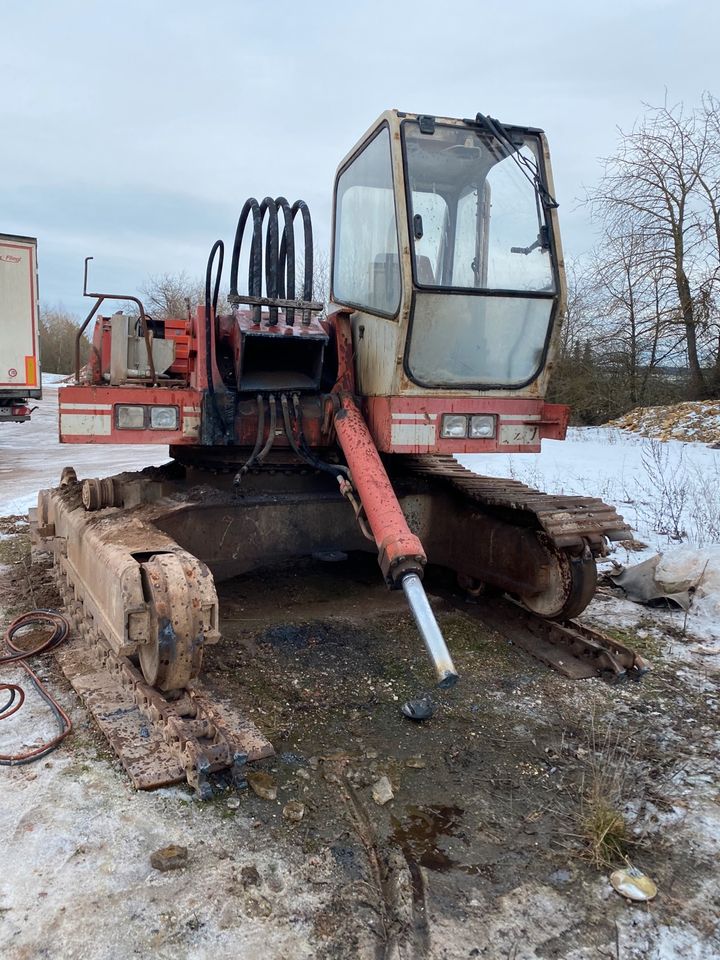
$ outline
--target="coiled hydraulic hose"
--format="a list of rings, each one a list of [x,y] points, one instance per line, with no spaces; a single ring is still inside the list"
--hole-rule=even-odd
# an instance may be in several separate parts
[[[217,309],[224,259],[224,244],[222,240],[217,240],[214,244],[209,255],[206,269],[205,286],[205,349],[207,389],[211,400],[216,417],[226,436],[228,432],[228,425],[219,405],[216,394],[213,370],[213,327],[216,323]],[[213,286],[213,272],[217,256],[218,263]]]
[[[263,253],[263,225],[267,216],[264,256],[265,289],[268,300],[295,300],[296,253],[294,233],[294,219],[299,212],[303,222],[303,302],[312,302],[313,286],[313,238],[311,217],[306,203],[300,199],[291,205],[283,196],[274,199],[266,196],[259,204],[255,198],[249,198],[243,206],[236,229],[232,254],[229,298],[231,302],[239,302],[238,273],[243,240],[248,220],[252,214],[252,232],[248,265],[248,297],[262,299]],[[267,303],[269,310],[269,323],[272,327],[278,323],[278,307]],[[285,321],[290,327],[294,324],[295,310],[288,306],[285,312]],[[261,304],[252,303],[254,323],[259,324],[261,317]],[[309,323],[309,312],[303,311],[302,323]],[[280,234],[279,221],[280,210],[283,215],[283,228]]]
[[[0,658],[0,664],[15,663],[24,669],[40,696],[49,706],[57,722],[59,731],[55,737],[24,752],[15,754],[0,754],[0,765],[10,766],[23,765],[42,758],[57,748],[72,730],[72,723],[68,715],[42,684],[39,678],[26,662],[28,658],[54,649],[67,638],[70,628],[68,621],[61,614],[46,610],[36,610],[18,617],[8,627],[3,638],[4,642],[13,652]],[[15,644],[15,637],[20,629],[32,625],[52,628],[52,634],[33,650],[26,650]],[[8,691],[9,697],[7,701],[0,709],[0,721],[7,719],[19,710],[25,699],[24,689],[17,684],[0,682],[0,691]]]

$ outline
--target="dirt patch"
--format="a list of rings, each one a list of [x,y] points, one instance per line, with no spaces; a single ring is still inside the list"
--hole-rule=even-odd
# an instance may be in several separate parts
[[[647,407],[638,407],[619,418],[609,422],[607,426],[615,427],[637,433],[643,436],[659,440],[674,440],[715,444],[720,444],[720,401],[690,401],[671,405]]]
[[[123,957],[141,953],[175,957],[271,956],[335,958],[600,957],[716,956],[720,814],[716,782],[718,693],[717,673],[653,631],[654,672],[640,684],[612,686],[595,680],[572,683],[550,672],[507,641],[436,599],[436,611],[462,679],[457,689],[441,693],[431,688],[431,671],[401,596],[384,590],[371,557],[351,557],[345,564],[303,561],[220,585],[223,641],[207,651],[204,676],[219,697],[239,704],[273,742],[278,756],[258,764],[278,785],[276,802],[243,790],[238,798],[219,782],[215,800],[200,806],[181,789],[134,795],[114,762],[101,752],[84,711],[47,663],[79,730],[50,763],[9,772],[2,817],[12,871],[0,884],[5,956],[33,956],[47,937],[67,956]],[[623,775],[606,797],[625,825],[624,855],[656,880],[661,893],[650,906],[630,906],[609,888],[607,867],[594,865],[583,814],[593,787],[621,768]],[[15,609],[46,588],[41,570],[30,575],[19,559],[5,572],[4,595]],[[150,853],[171,841],[190,848],[188,868],[156,877],[147,864]],[[28,864],[42,837],[60,829],[69,849],[55,865],[40,853],[40,868]],[[436,715],[420,725],[401,716],[402,701],[431,691]],[[372,800],[372,786],[386,776],[395,797],[381,807]],[[304,804],[305,814],[299,824],[283,819],[282,808],[292,799]],[[90,890],[93,875],[109,893],[77,905],[77,892]],[[652,629],[634,620],[619,626],[627,643]],[[610,604],[599,602],[588,611],[605,627]],[[82,939],[90,921],[103,930],[102,938]]]

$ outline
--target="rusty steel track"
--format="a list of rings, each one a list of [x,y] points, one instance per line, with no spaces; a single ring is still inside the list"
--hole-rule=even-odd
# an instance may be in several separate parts
[[[598,677],[615,682],[640,679],[651,667],[638,653],[619,641],[575,620],[561,622],[549,620],[532,613],[511,599],[498,597],[464,600],[454,593],[442,592],[441,596],[460,612],[483,623],[548,666],[570,679]]]
[[[616,541],[630,539],[633,531],[615,509],[597,498],[547,494],[515,480],[481,476],[464,467],[451,456],[437,455],[403,457],[403,464],[409,471],[447,483],[470,499],[493,512],[511,511],[524,516],[527,521],[534,524],[548,536],[559,549],[582,552],[588,546],[594,556],[603,556],[606,552],[606,540]]]
[[[147,790],[186,781],[202,800],[212,796],[209,774],[228,769],[236,786],[245,784],[245,764],[274,754],[272,746],[253,724],[241,715],[217,702],[201,682],[195,681],[174,697],[166,696],[146,683],[141,673],[127,657],[117,655],[106,642],[71,585],[56,563],[55,575],[74,634],[73,642],[58,650],[56,656],[64,673],[90,710],[99,727],[110,743],[136,788]]]

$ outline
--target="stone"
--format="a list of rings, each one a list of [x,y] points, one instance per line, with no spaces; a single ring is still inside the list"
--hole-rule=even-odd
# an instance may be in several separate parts
[[[250,787],[255,794],[262,799],[273,800],[277,800],[277,786],[272,776],[260,771],[249,771],[247,774],[247,780]]]
[[[303,780],[308,781],[311,779],[310,774],[306,769],[301,768],[296,771],[295,774],[296,777]]]
[[[237,921],[238,916],[236,907],[230,903],[226,903],[221,912],[218,921],[218,927],[221,929],[227,929],[234,925]]]
[[[405,766],[412,769],[424,769],[426,766],[426,761],[419,756],[414,756],[408,758],[405,762]]]
[[[187,848],[179,845],[171,844],[152,853],[150,859],[151,866],[155,869],[164,872],[185,867],[188,860],[188,852]]]
[[[375,782],[372,788],[372,792],[373,800],[379,805],[383,805],[393,799],[394,795],[391,784],[387,776],[384,776]]]
[[[234,810],[238,809],[240,805],[240,799],[236,796],[231,796],[226,800],[226,805],[229,809]]]
[[[242,886],[246,889],[252,887],[259,886],[261,883],[261,876],[255,864],[242,866],[240,877]]]
[[[294,800],[289,800],[282,809],[282,814],[285,819],[293,823],[298,823],[303,819],[305,811],[305,806],[300,801]]]
[[[266,882],[268,889],[275,893],[281,893],[285,888],[285,884],[280,872],[277,864],[270,864],[270,872],[266,878]]]
[[[265,918],[269,917],[272,913],[272,905],[266,897],[260,896],[249,896],[244,905],[244,909],[247,916]]]

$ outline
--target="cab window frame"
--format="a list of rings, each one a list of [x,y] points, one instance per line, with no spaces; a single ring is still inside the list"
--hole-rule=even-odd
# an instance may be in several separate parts
[[[331,302],[350,308],[355,311],[395,321],[399,320],[405,295],[404,275],[400,236],[400,218],[398,214],[398,196],[394,165],[392,133],[389,122],[385,119],[373,132],[369,137],[362,142],[336,174],[333,192],[333,217],[331,247],[332,257],[331,261],[330,298]],[[397,307],[394,312],[386,312],[355,302],[337,297],[335,290],[336,246],[338,221],[337,210],[338,186],[341,178],[362,154],[384,131],[387,132],[392,189],[396,247],[400,283]]]
[[[412,242],[410,250],[411,273],[413,287],[423,291],[431,292],[454,293],[458,292],[489,296],[501,296],[516,295],[519,291],[513,288],[485,287],[461,287],[442,284],[433,284],[421,283],[418,278],[417,259]],[[404,181],[405,185],[405,204],[407,215],[407,226],[411,240],[413,236],[413,219],[412,190],[409,171],[405,130],[410,127],[419,128],[418,119],[403,119],[400,125],[401,134],[400,139]],[[544,213],[544,219],[550,245],[553,291],[549,292],[531,290],[521,291],[522,295],[552,297],[558,300],[560,293],[560,279],[557,248],[551,215]],[[542,182],[547,185],[547,173],[542,145],[542,131],[530,127],[508,126],[509,131],[514,131],[535,139],[537,147],[537,160]],[[458,124],[436,122],[436,128],[463,129]],[[469,125],[465,128],[471,132],[474,128]],[[422,134],[427,137],[433,134]]]

